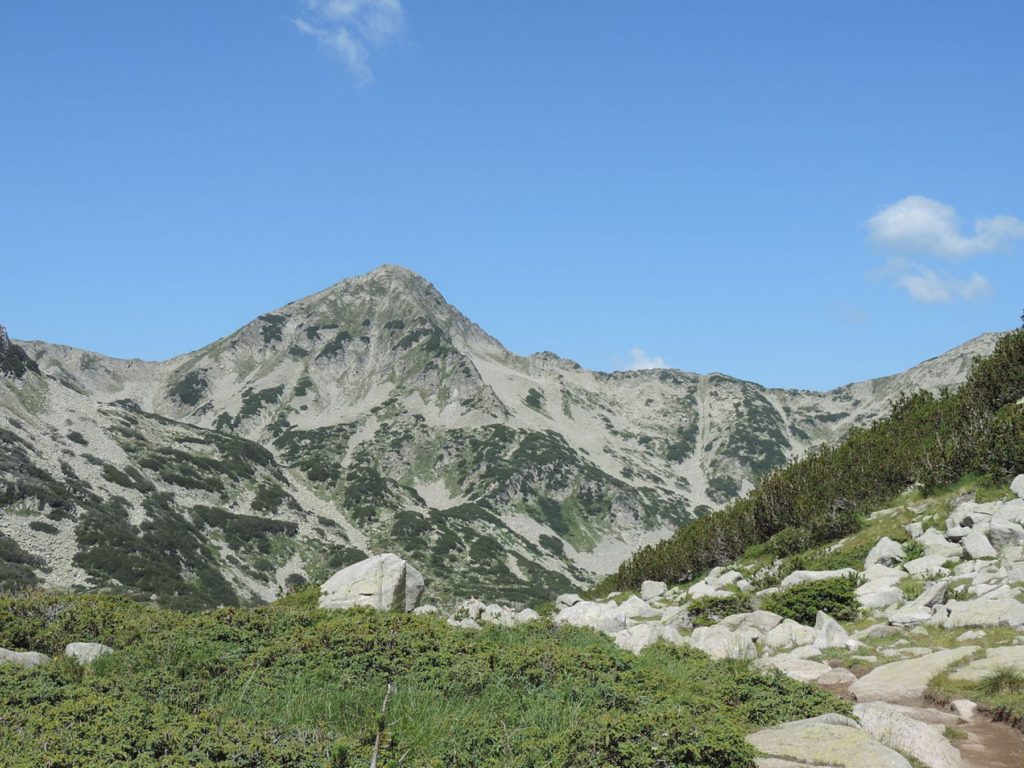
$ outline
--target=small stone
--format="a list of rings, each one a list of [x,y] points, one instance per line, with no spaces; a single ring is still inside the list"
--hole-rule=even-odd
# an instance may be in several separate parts
[[[971,721],[977,713],[978,709],[977,703],[967,699],[959,699],[951,702],[950,706],[953,712],[957,714],[963,721]]]

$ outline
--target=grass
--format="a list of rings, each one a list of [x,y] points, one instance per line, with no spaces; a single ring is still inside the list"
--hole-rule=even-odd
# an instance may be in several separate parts
[[[794,682],[780,673],[762,674],[744,662],[714,661],[691,649],[658,645],[635,657],[596,632],[540,622],[514,629],[458,630],[436,617],[354,610],[337,613],[315,609],[316,588],[299,591],[269,606],[186,614],[110,596],[63,596],[36,592],[0,599],[0,646],[56,654],[71,640],[106,642],[117,650],[84,669],[61,657],[32,671],[0,664],[0,763],[11,768],[65,765],[87,768],[110,765],[311,768],[367,765],[379,730],[382,737],[380,768],[401,766],[639,768],[753,768],[753,753],[743,736],[753,729],[850,707],[826,692]],[[393,688],[385,717],[379,713],[387,685]]]

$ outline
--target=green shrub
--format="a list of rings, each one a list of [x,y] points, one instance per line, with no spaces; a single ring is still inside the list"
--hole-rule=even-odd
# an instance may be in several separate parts
[[[1007,666],[995,669],[980,681],[979,686],[984,693],[991,695],[1006,693],[1024,693],[1024,674],[1016,668]]]
[[[776,558],[782,558],[802,552],[810,547],[813,543],[813,537],[808,529],[797,526],[789,526],[771,537],[767,542],[768,549]]]
[[[118,649],[86,668],[60,660],[29,670],[0,664],[0,753],[11,768],[57,765],[87,768],[116,765],[242,768],[316,768],[369,765],[377,732],[382,734],[379,765],[469,768],[611,768],[750,768],[755,754],[743,737],[748,730],[832,711],[848,712],[850,707],[829,694],[776,673],[762,674],[743,663],[712,660],[690,649],[658,645],[636,657],[595,632],[540,622],[524,627],[462,631],[435,617],[356,610],[338,612],[316,610],[316,587],[298,590],[270,606],[185,614],[107,596],[62,596],[37,593],[0,600],[0,646],[57,654],[69,640],[91,639]],[[380,713],[384,691],[391,684],[386,717]]]
[[[749,596],[743,593],[737,593],[729,596],[710,596],[696,599],[689,604],[688,611],[695,626],[708,626],[717,622],[730,615],[751,611],[751,602]]]
[[[838,621],[851,621],[857,618],[859,611],[859,606],[855,593],[858,581],[852,577],[809,582],[795,585],[766,597],[762,604],[762,608],[806,625],[814,625],[817,611],[823,611]]]

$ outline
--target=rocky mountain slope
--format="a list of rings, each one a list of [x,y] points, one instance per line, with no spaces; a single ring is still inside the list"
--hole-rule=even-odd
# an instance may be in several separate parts
[[[394,550],[418,563],[433,584],[449,592],[523,601],[568,590],[616,567],[628,553],[746,491],[758,475],[885,413],[893,397],[906,390],[954,386],[963,380],[973,358],[991,351],[997,337],[988,334],[899,375],[820,392],[769,389],[719,374],[701,375],[672,370],[599,373],[549,353],[517,357],[449,305],[427,280],[399,267],[384,267],[259,317],[231,335],[195,352],[163,362],[117,359],[48,343],[0,341],[0,582],[109,588],[154,595],[171,604],[195,606],[270,598],[291,583],[318,578],[373,551]]]

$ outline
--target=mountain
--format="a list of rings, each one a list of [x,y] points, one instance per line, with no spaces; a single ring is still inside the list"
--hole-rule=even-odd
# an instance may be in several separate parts
[[[0,342],[0,583],[124,590],[186,607],[269,599],[294,583],[320,578],[370,551],[395,550],[414,561],[442,593],[525,601],[569,590],[615,569],[632,550],[668,536],[680,524],[746,493],[757,476],[884,414],[900,392],[954,386],[964,379],[973,359],[992,350],[998,336],[990,333],[898,375],[819,392],[771,389],[720,374],[701,375],[672,370],[599,373],[551,353],[516,356],[451,306],[427,280],[407,270],[387,265],[262,316],[201,350],[162,362],[117,359],[45,342]]]

